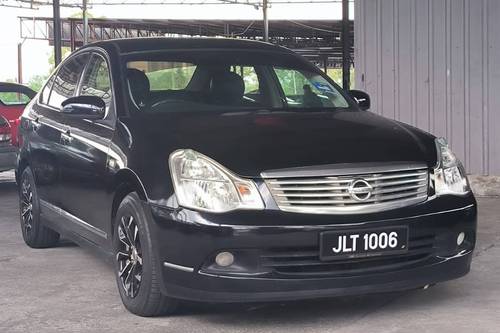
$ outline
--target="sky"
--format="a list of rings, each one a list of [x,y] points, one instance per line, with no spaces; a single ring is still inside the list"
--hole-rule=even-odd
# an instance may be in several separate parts
[[[261,11],[257,10],[250,6],[240,5],[202,5],[178,6],[174,5],[154,6],[93,6],[90,11],[94,17],[119,18],[168,19],[262,19]],[[17,45],[21,42],[18,16],[32,16],[52,17],[52,7],[42,7],[37,10],[4,7],[0,6],[0,82],[8,79],[17,80]],[[316,4],[302,4],[272,5],[268,12],[271,30],[273,19],[341,19],[341,8],[340,3]],[[49,70],[48,58],[53,50],[46,41],[25,40],[22,47],[23,57],[23,82],[27,83],[34,75],[46,75]],[[78,9],[61,8],[61,17],[66,17],[79,13]],[[351,6],[351,19],[353,11]]]

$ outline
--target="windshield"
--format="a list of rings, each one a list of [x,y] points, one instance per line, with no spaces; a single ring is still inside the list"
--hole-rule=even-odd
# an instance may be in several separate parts
[[[133,56],[126,60],[126,75],[128,83],[130,103],[138,110],[151,113],[185,111],[226,111],[274,109],[287,110],[298,109],[315,110],[348,108],[349,104],[334,84],[300,58],[284,53],[241,51],[212,51],[194,50],[189,52],[151,53]]]

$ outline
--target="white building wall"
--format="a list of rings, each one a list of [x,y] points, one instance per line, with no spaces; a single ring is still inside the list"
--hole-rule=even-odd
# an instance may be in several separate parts
[[[500,0],[355,0],[355,58],[356,88],[367,91],[371,95],[373,112],[408,123],[437,135],[447,138],[455,152],[464,163],[469,173],[500,175]]]

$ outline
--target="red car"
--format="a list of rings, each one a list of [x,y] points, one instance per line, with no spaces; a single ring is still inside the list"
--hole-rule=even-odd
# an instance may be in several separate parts
[[[18,143],[17,138],[19,119],[26,105],[36,94],[36,92],[29,88],[20,84],[0,82],[0,172],[15,168],[15,163]]]

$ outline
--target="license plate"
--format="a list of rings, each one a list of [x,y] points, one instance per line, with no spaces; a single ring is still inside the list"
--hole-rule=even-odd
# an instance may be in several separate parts
[[[398,254],[408,252],[408,227],[404,226],[395,227],[363,230],[353,230],[324,232],[320,234],[320,260],[328,260],[363,257],[385,255]]]

